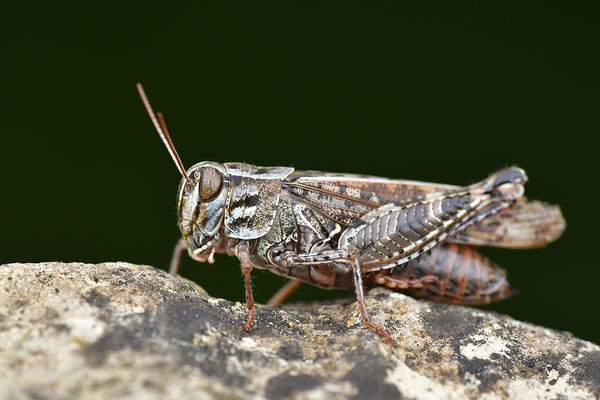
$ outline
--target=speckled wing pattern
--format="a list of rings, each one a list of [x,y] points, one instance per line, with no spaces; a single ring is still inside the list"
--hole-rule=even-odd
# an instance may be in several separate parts
[[[405,180],[394,180],[363,175],[325,173],[313,171],[297,171],[290,175],[284,183],[284,188],[294,195],[300,197],[307,204],[343,226],[350,226],[360,217],[370,211],[388,203],[419,198],[427,195],[458,188],[450,185],[435,184]]]

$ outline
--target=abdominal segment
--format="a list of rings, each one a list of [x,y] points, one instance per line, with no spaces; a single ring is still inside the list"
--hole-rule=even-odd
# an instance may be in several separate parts
[[[504,270],[495,265],[487,258],[478,252],[472,246],[442,243],[421,256],[402,265],[373,272],[368,275],[368,283],[372,286],[386,286],[394,290],[400,291],[417,298],[425,298],[434,301],[455,304],[480,305],[486,304],[506,298],[515,293],[506,279],[506,274]]]

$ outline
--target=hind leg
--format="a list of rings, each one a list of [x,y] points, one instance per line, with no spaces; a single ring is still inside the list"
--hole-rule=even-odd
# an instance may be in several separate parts
[[[385,285],[393,289],[396,288],[400,289],[417,288],[423,288],[424,284],[436,282],[437,284],[439,281],[439,277],[430,274],[421,276],[417,278],[401,277],[392,275],[376,274],[375,277],[375,282],[381,285]]]

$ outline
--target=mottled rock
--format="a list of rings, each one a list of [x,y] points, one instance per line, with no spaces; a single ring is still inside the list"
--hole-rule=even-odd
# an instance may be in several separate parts
[[[535,326],[481,310],[420,301],[382,289],[373,290],[366,298],[373,317],[387,329],[394,338],[390,346],[362,325],[356,305],[351,299],[330,303],[297,304],[280,307],[258,306],[256,327],[248,334],[242,330],[247,313],[243,304],[210,297],[197,285],[154,268],[123,263],[87,264],[42,263],[0,265],[0,399],[57,399],[74,398],[97,399],[184,399],[188,398],[249,399],[338,399],[355,398],[462,399],[466,398],[593,399],[600,397],[600,347],[567,334]]]

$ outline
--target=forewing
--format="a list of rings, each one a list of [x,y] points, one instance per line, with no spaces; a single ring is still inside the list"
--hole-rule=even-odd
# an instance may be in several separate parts
[[[394,180],[364,175],[342,174],[336,174],[313,171],[296,171],[286,179],[284,187],[287,191],[295,196],[302,198],[305,203],[344,226],[350,226],[361,216],[374,209],[389,203],[418,198],[444,191],[456,189],[456,186],[406,180]]]

